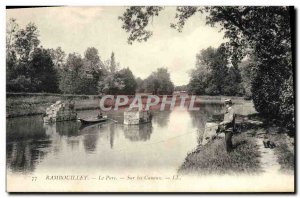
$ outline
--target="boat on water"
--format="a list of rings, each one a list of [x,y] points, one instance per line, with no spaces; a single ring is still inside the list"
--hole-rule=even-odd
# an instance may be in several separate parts
[[[87,118],[85,119],[79,118],[79,120],[82,124],[83,125],[87,125],[99,123],[104,122],[105,122],[109,119],[105,116],[102,118]]]

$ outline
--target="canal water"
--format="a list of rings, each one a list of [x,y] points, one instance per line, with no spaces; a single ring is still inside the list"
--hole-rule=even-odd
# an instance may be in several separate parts
[[[153,118],[151,123],[134,126],[127,126],[122,124],[123,120],[123,112],[108,112],[107,116],[119,122],[110,121],[103,123],[82,127],[80,122],[75,121],[61,122],[54,124],[44,124],[41,116],[35,116],[7,119],[7,161],[6,163],[8,176],[13,176],[40,175],[48,172],[60,174],[76,174],[88,172],[95,175],[108,174],[118,175],[129,174],[137,174],[146,173],[150,175],[175,174],[189,152],[193,151],[201,138],[205,124],[214,114],[219,114],[222,109],[220,105],[200,105],[200,111],[190,111],[179,109],[174,109],[173,111],[153,112]],[[83,118],[97,115],[97,111],[78,111],[78,117]]]

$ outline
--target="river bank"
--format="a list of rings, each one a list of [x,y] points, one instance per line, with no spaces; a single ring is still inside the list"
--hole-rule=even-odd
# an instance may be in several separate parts
[[[294,152],[294,138],[286,134],[294,134],[294,133],[281,126],[277,126],[276,123],[271,123],[257,114],[254,108],[250,103],[234,105],[237,115],[237,124],[238,132],[232,138],[234,150],[228,154],[225,150],[225,145],[224,138],[218,138],[204,146],[200,145],[201,140],[197,140],[199,143],[196,149],[188,154],[185,160],[178,170],[179,174],[188,175],[205,175],[209,174],[222,175],[257,174],[269,172],[269,170],[275,171],[275,173],[294,174],[294,161],[295,157]],[[266,148],[263,146],[263,141],[270,141],[275,143],[275,148]],[[203,138],[199,136],[199,139]],[[277,164],[279,168],[276,167]]]
[[[99,106],[99,96],[93,95],[90,96],[86,95],[74,95],[52,94],[40,94],[36,93],[32,94],[28,93],[7,93],[6,98],[6,117],[9,118],[24,116],[37,115],[45,113],[47,107],[59,100],[63,101],[70,100],[74,100],[76,104],[76,110],[83,110],[96,109],[97,106]]]
[[[6,93],[6,117],[9,118],[24,116],[39,115],[45,113],[47,107],[59,100],[61,101],[72,100],[75,102],[75,108],[77,111],[98,109],[101,96],[97,95],[69,95],[63,94],[41,93]],[[196,105],[203,104],[219,104],[223,103],[225,96],[197,96],[195,102]],[[231,97],[234,103],[238,104],[242,104],[246,101],[241,97]],[[127,107],[132,101],[134,96],[130,96],[128,103],[122,106]],[[113,106],[113,102],[108,100],[107,101],[104,106]],[[142,96],[142,101],[144,105],[147,99],[146,96]],[[179,100],[176,101],[176,105],[179,105]],[[185,102],[189,103],[190,98]],[[161,100],[163,96],[159,96]],[[171,95],[167,98],[174,96]],[[178,99],[181,97],[177,96]]]

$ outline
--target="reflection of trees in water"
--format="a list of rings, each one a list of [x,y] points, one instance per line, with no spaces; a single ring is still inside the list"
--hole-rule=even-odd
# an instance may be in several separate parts
[[[31,140],[33,141],[24,141],[8,143],[7,146],[7,162],[8,168],[9,168],[13,171],[17,172],[28,173],[34,171],[36,164],[40,162],[46,155],[48,153],[48,149],[51,145],[53,143],[49,140],[40,141],[36,140]]]
[[[73,148],[78,147],[79,145],[79,139],[77,138],[75,138],[79,136],[79,124],[76,122],[72,121],[69,121],[65,122],[58,122],[50,124],[44,124],[44,127],[48,136],[50,136],[54,144],[53,145],[54,149],[53,147],[55,153],[58,153],[60,148],[59,146],[61,141],[61,136],[66,136],[66,143]]]
[[[45,156],[47,154],[52,143],[52,140],[50,140],[48,135],[43,127],[43,123],[40,116],[35,116],[31,117],[26,117],[10,119],[7,120],[7,157],[7,166],[13,171],[26,173],[27,172],[32,172],[35,168],[36,164],[40,162]]]
[[[214,115],[222,114],[224,109],[224,106],[221,104],[201,104],[200,107],[200,112],[204,112],[202,113],[204,114],[210,118]]]
[[[7,141],[15,141],[33,139],[46,138],[47,136],[43,127],[43,123],[40,116],[35,116],[31,117],[23,117],[19,118],[7,119],[6,125],[7,129]]]
[[[204,133],[205,125],[207,121],[207,118],[203,112],[199,111],[189,111],[190,117],[191,115],[192,125],[193,127],[197,128],[197,138],[198,144],[202,141],[203,133]]]
[[[207,121],[207,117],[202,112],[198,111],[189,111],[189,113],[192,119],[192,126],[197,128],[198,129],[202,129],[204,128]]]
[[[152,124],[150,123],[144,123],[146,124],[134,125],[124,125],[124,132],[125,138],[129,139],[131,141],[146,141],[150,139],[152,132]]]
[[[99,137],[98,133],[94,133],[92,134],[88,134],[84,135],[84,137],[83,141],[84,147],[87,153],[88,152],[92,152],[96,150],[98,138]]]
[[[216,116],[216,115],[220,115],[223,109],[221,104],[201,104],[200,106],[200,110],[198,111],[189,111],[192,121],[192,126],[198,129],[198,141],[199,143],[202,139],[202,138],[205,128],[206,123],[210,121],[214,121]]]
[[[84,135],[83,142],[83,144],[86,151],[87,152],[91,152],[95,151],[97,146],[97,142],[99,138],[99,134],[100,134],[103,127],[102,124],[95,124],[97,125],[92,125],[85,128],[80,132]]]
[[[119,110],[115,111],[114,110],[104,113],[110,118],[117,121],[119,123],[123,123],[124,119],[124,110]]]
[[[169,122],[169,118],[171,113],[171,111],[157,111],[159,112],[153,111],[152,114],[153,114],[152,121],[153,122],[158,124],[158,126],[163,127],[167,126],[168,122]]]
[[[66,136],[69,137],[74,136],[78,136],[79,134],[79,123],[75,121],[69,121],[65,122],[57,122],[56,125],[56,132],[62,136]]]
[[[109,125],[110,137],[110,146],[112,150],[114,145],[115,131],[115,124],[111,124]]]
[[[222,110],[222,106],[221,106],[217,104],[216,105],[210,104],[202,104],[199,111],[189,111],[189,113],[192,119],[192,123],[193,127],[202,128],[204,128],[206,123],[206,122],[211,121],[214,119],[215,115],[220,115],[220,114]]]

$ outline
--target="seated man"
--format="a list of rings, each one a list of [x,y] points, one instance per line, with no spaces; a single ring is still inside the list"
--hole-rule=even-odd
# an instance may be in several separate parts
[[[225,141],[226,151],[229,152],[232,150],[232,136],[233,132],[235,129],[235,116],[236,116],[233,108],[231,99],[226,99],[225,101],[226,111],[224,115],[224,120],[219,124],[219,128],[218,131],[220,132],[224,132],[225,134]]]

